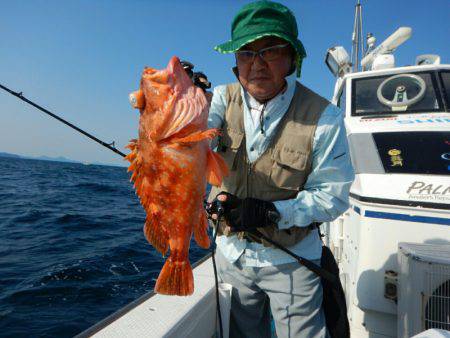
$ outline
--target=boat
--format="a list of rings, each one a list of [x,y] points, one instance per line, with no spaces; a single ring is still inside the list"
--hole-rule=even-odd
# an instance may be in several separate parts
[[[106,337],[110,338],[135,337],[200,337],[214,337],[218,332],[218,322],[216,314],[216,293],[211,255],[209,254],[192,266],[193,270],[195,287],[193,295],[188,297],[180,296],[169,296],[156,294],[152,291],[142,296],[133,302],[76,336],[78,338],[93,337],[97,338]],[[219,283],[219,301],[221,308],[223,327],[223,338],[228,338],[228,326],[231,301],[231,285],[224,283]]]
[[[414,65],[399,67],[395,65],[394,50],[411,37],[412,28],[401,27],[375,48],[375,37],[369,33],[367,37],[367,46],[360,63],[355,52],[359,50],[361,39],[353,45],[352,60],[342,46],[331,47],[327,52],[326,63],[337,79],[332,101],[343,110],[352,162],[356,176],[350,191],[350,208],[335,221],[323,225],[326,245],[330,247],[339,264],[341,281],[345,292],[352,337],[409,337],[429,329],[444,330],[450,337],[450,201],[450,64],[441,64],[439,55],[417,55]],[[360,14],[355,16],[354,38],[360,36],[361,19]]]
[[[385,63],[374,64],[368,71],[346,73],[340,78],[333,101],[345,111],[345,119],[352,161],[357,176],[351,188],[350,197],[351,208],[335,221],[324,225],[327,242],[340,265],[352,330],[357,337],[409,337],[417,331],[411,328],[416,321],[422,322],[420,329],[437,327],[450,330],[450,175],[450,116],[449,112],[450,76],[450,65],[440,64],[436,56],[419,56],[414,66],[394,67],[391,54]],[[436,265],[434,270],[419,272],[414,270],[408,275],[402,276],[401,250],[406,250],[403,254]],[[401,294],[408,288],[412,278],[433,279],[421,285],[411,297],[418,297],[416,306],[406,304]],[[432,262],[440,256],[446,260],[438,264]],[[436,251],[429,257],[425,254],[425,250]],[[404,29],[395,33],[400,35],[409,29]],[[403,313],[400,324],[399,312]]]
[[[340,267],[340,277],[346,296],[351,333],[351,337],[450,337],[450,88],[450,64],[441,64],[439,55],[418,55],[414,65],[396,67],[394,51],[412,36],[412,28],[401,27],[377,47],[374,35],[367,36],[367,48],[362,48],[362,29],[361,4],[356,5],[353,48],[351,58],[342,46],[338,46],[328,49],[325,62],[336,77],[336,84],[332,101],[343,111],[352,161],[356,176],[350,191],[350,208],[335,221],[321,224],[325,244],[330,247]],[[217,334],[214,280],[211,261],[209,255],[194,268],[195,292],[192,297],[170,297],[148,293],[76,337],[212,337]],[[229,304],[230,288],[224,285],[220,303]]]

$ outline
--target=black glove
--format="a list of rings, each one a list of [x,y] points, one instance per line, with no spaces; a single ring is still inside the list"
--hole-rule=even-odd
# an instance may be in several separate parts
[[[236,196],[226,192],[220,192],[215,198],[212,202],[206,204],[205,209],[207,213],[209,218],[212,218],[212,215],[215,214],[219,217],[223,216],[228,213],[233,209],[239,206],[242,200],[237,197]],[[219,195],[227,195],[226,201],[219,201],[218,198]]]
[[[232,194],[225,192],[220,192],[213,201],[207,205],[206,210],[210,218],[214,213],[219,216],[223,216],[233,231],[248,231],[260,227],[265,227],[271,225],[277,224],[280,219],[280,215],[275,206],[272,202],[265,201],[253,198],[249,198],[241,199]],[[219,195],[227,195],[226,201],[219,201],[218,198]]]
[[[277,224],[280,219],[280,215],[275,206],[272,202],[265,201],[253,198],[246,198],[241,200],[235,208],[231,209],[228,213],[224,213],[225,220],[228,222],[233,231],[250,231],[259,227],[264,227]]]

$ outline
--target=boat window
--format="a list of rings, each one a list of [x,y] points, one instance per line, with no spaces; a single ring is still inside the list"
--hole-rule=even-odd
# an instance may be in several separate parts
[[[450,107],[450,72],[441,72],[441,76],[444,88],[444,92],[446,96],[447,107]]]
[[[349,144],[349,148],[351,157],[352,165],[356,174],[384,174],[385,172],[381,161],[377,151],[377,148],[371,133],[353,133],[348,136]]]
[[[446,175],[450,174],[450,132],[446,131],[444,132],[391,132],[373,133],[373,138],[380,158],[386,173],[430,174],[439,175]]]
[[[375,77],[354,79],[352,87],[352,116],[377,115],[395,112],[397,114],[402,113],[442,111],[443,107],[434,74],[427,72],[417,72],[419,73],[392,74]]]

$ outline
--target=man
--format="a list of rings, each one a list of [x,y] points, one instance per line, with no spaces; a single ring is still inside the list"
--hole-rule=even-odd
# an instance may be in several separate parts
[[[217,230],[217,256],[219,273],[222,280],[233,285],[230,327],[230,337],[271,337],[270,312],[273,316],[278,337],[326,337],[324,314],[321,309],[322,289],[319,277],[291,257],[253,234],[255,229],[285,246],[298,255],[320,264],[321,242],[317,231],[312,224],[333,220],[348,208],[348,191],[354,176],[350,161],[342,113],[327,101],[296,81],[300,73],[302,60],[306,55],[303,45],[297,38],[297,22],[288,8],[275,2],[259,1],[244,6],[232,21],[232,40],[214,48],[223,53],[235,53],[237,83],[215,88],[209,114],[209,128],[221,128],[222,134],[214,144],[230,168],[230,174],[219,188],[213,188],[210,197],[212,218],[217,219],[218,201],[223,208],[223,218]]]

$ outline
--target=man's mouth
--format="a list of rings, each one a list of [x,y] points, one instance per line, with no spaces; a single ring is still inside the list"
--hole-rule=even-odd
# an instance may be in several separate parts
[[[270,77],[266,76],[254,76],[256,77],[252,77],[251,76],[250,81],[259,81],[270,80]]]

